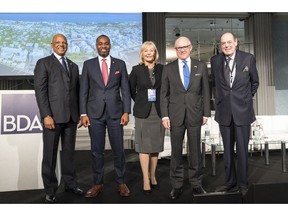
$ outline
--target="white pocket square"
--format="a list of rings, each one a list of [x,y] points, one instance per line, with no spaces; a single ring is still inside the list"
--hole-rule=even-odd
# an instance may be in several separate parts
[[[196,74],[194,75],[196,76],[200,76],[200,74],[198,73]]]
[[[242,70],[242,72],[246,72],[250,70],[249,69],[248,66],[244,66],[246,67]]]

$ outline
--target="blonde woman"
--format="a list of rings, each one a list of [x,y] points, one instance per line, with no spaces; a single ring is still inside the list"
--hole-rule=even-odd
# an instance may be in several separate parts
[[[147,194],[151,193],[151,189],[159,189],[159,185],[156,178],[156,171],[158,160],[158,156],[159,152],[163,151],[165,130],[162,124],[160,109],[160,95],[161,81],[163,65],[157,63],[159,55],[156,45],[151,41],[145,41],[140,48],[140,63],[132,68],[129,78],[130,87],[132,99],[134,100],[133,114],[135,117],[135,151],[139,154],[139,158],[143,176],[143,192]]]

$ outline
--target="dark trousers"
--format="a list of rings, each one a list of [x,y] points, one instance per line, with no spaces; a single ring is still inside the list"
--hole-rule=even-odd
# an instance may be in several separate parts
[[[77,124],[75,123],[65,123],[63,124],[56,124],[54,130],[46,129],[48,128],[43,127],[43,148],[42,171],[42,177],[45,190],[46,194],[53,195],[55,194],[58,188],[58,181],[55,172],[57,158],[57,154],[60,137],[61,139],[61,176],[66,186],[72,188],[76,187],[75,173],[74,158]]]
[[[116,182],[119,184],[124,183],[125,167],[125,155],[123,143],[123,127],[120,123],[120,119],[111,119],[106,111],[100,119],[90,119],[91,124],[89,128],[89,132],[91,140],[92,167],[93,177],[94,184],[104,184],[104,155],[105,145],[106,129],[107,127],[110,144],[113,152],[114,162],[114,167],[116,174]]]
[[[225,185],[230,186],[234,186],[238,185],[240,187],[248,187],[248,148],[250,133],[250,125],[238,126],[232,122],[230,126],[226,126],[220,125],[219,127],[223,142],[224,148],[224,155],[225,177]],[[234,150],[235,144],[236,142],[237,162],[237,168],[235,162],[235,157]]]
[[[202,162],[202,158],[200,146],[201,132],[201,126],[189,126],[185,123],[180,126],[173,126],[172,124],[171,131],[171,146],[172,148],[171,152],[170,171],[170,178],[171,184],[173,188],[181,188],[183,185],[184,177],[183,154],[182,155],[183,149],[183,143],[186,130],[187,132],[187,139],[188,137],[187,144],[188,150],[187,154],[188,158],[188,171],[189,181],[192,187],[195,188],[201,186]]]

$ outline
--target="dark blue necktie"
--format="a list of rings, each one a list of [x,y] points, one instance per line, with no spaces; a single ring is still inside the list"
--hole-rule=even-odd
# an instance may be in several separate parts
[[[183,67],[184,83],[185,90],[187,90],[190,80],[190,73],[189,68],[187,64],[187,61],[185,60],[183,60],[183,65],[184,63]]]
[[[63,66],[65,70],[69,77],[69,71],[66,64],[64,56],[62,56],[61,59],[62,66]]]

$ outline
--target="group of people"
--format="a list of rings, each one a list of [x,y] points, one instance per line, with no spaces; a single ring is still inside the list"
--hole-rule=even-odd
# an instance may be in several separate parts
[[[97,57],[88,60],[84,62],[81,78],[79,78],[79,70],[77,65],[65,56],[68,48],[67,38],[63,34],[58,34],[53,37],[51,45],[53,51],[52,55],[38,60],[34,72],[35,95],[43,124],[43,145],[42,178],[46,194],[45,201],[51,203],[56,202],[56,194],[59,184],[55,173],[58,145],[61,138],[61,176],[66,191],[87,197],[95,197],[104,191],[104,157],[106,130],[107,130],[114,160],[116,188],[120,196],[129,197],[131,193],[125,182],[125,154],[123,142],[124,131],[123,127],[128,124],[131,111],[131,97],[134,102],[133,113],[135,120],[135,150],[139,155],[143,179],[143,189],[144,194],[150,194],[152,190],[160,190],[160,185],[156,173],[159,153],[164,150],[164,142],[165,130],[170,130],[171,138],[170,180],[172,189],[169,195],[169,199],[177,199],[182,194],[184,179],[184,165],[182,159],[184,137],[187,135],[188,178],[194,195],[207,193],[202,186],[201,126],[207,123],[210,113],[210,97],[208,67],[205,63],[190,57],[193,47],[189,38],[181,36],[175,42],[176,60],[166,65],[158,63],[159,54],[155,43],[151,41],[144,42],[140,49],[139,64],[134,66],[128,76],[125,62],[110,55],[111,42],[109,37],[101,34],[96,40]],[[243,195],[247,192],[248,184],[248,148],[250,125],[255,119],[253,108],[252,98],[256,93],[259,83],[255,57],[251,54],[237,50],[237,38],[231,33],[227,32],[221,36],[221,53],[211,58],[211,72],[212,80],[216,90],[215,103],[215,119],[219,124],[224,147],[225,183],[216,189],[217,192],[227,192],[240,190]],[[74,161],[74,155],[77,127],[88,127],[91,143],[93,186],[85,192],[77,185]],[[234,161],[234,148],[236,142],[237,166]]]

